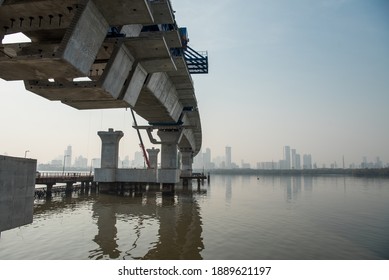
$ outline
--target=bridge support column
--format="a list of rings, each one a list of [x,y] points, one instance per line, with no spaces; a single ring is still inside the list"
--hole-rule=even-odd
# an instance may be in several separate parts
[[[89,194],[90,182],[86,181],[88,182],[85,182],[85,194]]]
[[[100,191],[100,185],[97,184],[97,182],[92,182],[91,185],[91,193],[95,194],[97,192],[97,188],[99,188]]]
[[[46,197],[51,197],[52,195],[52,190],[54,183],[49,183],[47,184],[46,185]]]
[[[73,182],[67,182],[66,185],[65,193],[67,194],[71,194],[73,190]]]
[[[123,136],[124,135],[122,131],[114,131],[111,127],[107,132],[103,131],[99,131],[98,134],[102,141],[101,158],[101,168],[109,168],[114,169],[118,168],[119,141]]]
[[[103,131],[99,131],[98,134],[101,139],[102,143],[101,154],[101,168],[95,168],[95,182],[110,183],[116,182],[116,175],[118,168],[119,146],[119,141],[124,135],[122,131],[114,131],[111,127],[107,132]],[[102,192],[109,191],[108,184],[99,184],[100,188],[99,191]]]
[[[148,154],[149,158],[150,168],[148,171],[152,173],[152,177],[153,179],[149,181],[152,182],[156,183],[158,180],[158,155],[160,151],[160,149],[155,149],[154,147],[151,149],[147,149]]]
[[[181,161],[182,165],[181,172],[181,177],[191,177],[192,175],[193,154],[193,152],[191,148],[181,148],[180,151],[182,156]]]
[[[179,129],[169,130],[160,130],[158,131],[158,135],[161,140],[161,168],[159,172],[158,177],[159,182],[163,184],[162,190],[166,184],[167,189],[171,190],[172,189],[171,185],[179,182],[180,177],[180,173],[178,161],[178,151],[177,146],[181,139],[184,130]]]
[[[147,150],[149,157],[150,167],[154,169],[157,169],[158,167],[158,155],[160,151],[160,149],[157,149],[153,148],[151,149],[147,149]]]

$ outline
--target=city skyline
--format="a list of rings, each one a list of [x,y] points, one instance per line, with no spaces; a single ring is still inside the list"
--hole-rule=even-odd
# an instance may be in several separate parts
[[[203,169],[207,170],[212,169],[232,169],[236,168],[259,169],[306,169],[329,168],[333,169],[336,168],[342,168],[346,169],[353,168],[380,168],[389,167],[389,162],[383,162],[378,154],[375,158],[369,158],[362,155],[360,161],[346,163],[343,155],[341,163],[335,160],[328,163],[324,163],[317,160],[309,153],[303,151],[303,154],[297,153],[295,149],[288,146],[282,146],[283,152],[280,156],[282,158],[276,158],[269,161],[258,161],[252,164],[241,158],[233,160],[233,149],[229,146],[225,146],[225,153],[224,157],[219,155],[215,157],[211,158],[212,150],[207,148],[194,159],[194,169]]]
[[[382,168],[389,167],[389,162],[383,161],[379,155],[370,158],[366,156],[360,156],[360,161],[352,162],[345,161],[345,157],[343,155],[340,161],[334,160],[328,163],[317,160],[312,160],[312,155],[308,153],[299,154],[295,148],[286,145],[282,147],[282,153],[279,158],[276,157],[271,159],[259,160],[252,163],[243,158],[233,158],[233,149],[229,146],[225,146],[225,151],[224,155],[217,155],[212,158],[212,151],[209,147],[202,149],[198,155],[194,158],[193,169],[203,169],[207,170],[216,169],[235,169],[239,168],[254,169],[305,169],[328,168]],[[71,167],[85,169],[98,168],[100,165],[100,154],[90,158],[86,157],[82,154],[76,154],[73,161],[73,145],[67,145],[63,153],[56,156],[49,160],[44,161],[38,160],[38,165],[42,167]],[[119,160],[118,164],[119,168],[146,168],[142,151],[135,151],[132,158],[127,154],[123,154],[119,155]],[[25,150],[26,158],[31,151]],[[6,152],[4,155],[8,155]],[[160,159],[160,155],[157,157]]]
[[[379,155],[373,158],[369,158],[365,156],[361,156],[361,160],[356,162],[345,162],[344,155],[341,162],[334,160],[328,164],[312,159],[312,155],[308,153],[299,154],[293,147],[287,145],[282,147],[282,154],[279,159],[275,158],[267,161],[258,161],[251,163],[242,158],[233,159],[233,150],[231,146],[226,146],[224,155],[218,155],[212,158],[212,149],[206,148],[199,153],[194,159],[193,165],[193,169],[202,169],[206,170],[217,169],[235,169],[239,168],[246,169],[306,169],[329,168],[382,168],[389,167],[389,162],[382,161]],[[73,159],[72,145],[68,145],[61,156],[61,154],[48,161],[44,162],[38,160],[38,166],[45,168],[62,168],[70,167],[84,169],[98,168],[100,165],[100,156],[88,158],[81,154],[77,154]],[[132,157],[125,155],[119,156],[119,160],[118,164],[119,168],[146,168],[142,151],[135,151]]]
[[[365,155],[370,163],[378,156],[383,163],[389,162],[389,133],[387,129],[389,94],[389,57],[388,53],[389,37],[389,1],[377,1],[349,0],[345,1],[329,0],[266,1],[260,0],[243,2],[235,1],[182,1],[171,1],[179,24],[188,28],[191,47],[197,50],[207,50],[209,55],[209,75],[192,75],[198,102],[203,134],[202,150],[210,148],[214,157],[225,155],[225,146],[233,147],[232,158],[239,166],[243,160],[253,166],[259,161],[270,161],[282,158],[282,147],[287,143],[298,151],[308,151],[320,165],[342,164],[343,156],[346,163],[360,163]],[[87,158],[96,158],[100,156],[101,142],[96,133],[111,128],[125,132],[120,144],[120,158],[139,152],[139,141],[133,128],[131,113],[125,109],[109,110],[77,110],[58,102],[50,101],[25,90],[22,81],[5,81],[0,79],[1,97],[0,110],[2,118],[1,124],[0,154],[23,157],[27,156],[47,163],[72,142],[73,156],[82,154]],[[147,149],[155,146],[149,143],[146,133],[141,132]],[[138,116],[139,125],[148,124]],[[6,36],[4,43],[13,39]]]

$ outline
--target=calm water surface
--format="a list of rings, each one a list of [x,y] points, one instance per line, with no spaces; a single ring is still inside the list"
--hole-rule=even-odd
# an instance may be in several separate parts
[[[269,177],[212,175],[210,186],[206,183],[198,189],[196,182],[189,189],[178,186],[174,196],[165,196],[157,189],[149,188],[142,193],[129,193],[125,196],[73,193],[72,197],[56,196],[49,201],[35,200],[34,223],[19,228],[3,232],[0,239],[0,259],[192,259],[379,259],[389,259],[389,179],[342,177]]]

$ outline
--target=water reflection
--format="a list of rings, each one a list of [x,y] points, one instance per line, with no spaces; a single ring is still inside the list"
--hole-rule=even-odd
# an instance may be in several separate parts
[[[195,193],[189,188],[184,188],[176,191],[176,195],[177,203],[175,203],[171,196],[163,197],[163,207],[158,208],[157,214],[160,224],[158,233],[159,239],[157,243],[144,257],[144,259],[183,259],[187,260],[202,259],[200,252],[204,249],[204,246],[202,236],[202,223],[200,213],[200,208],[196,200],[193,195]]]
[[[200,213],[200,207],[196,198],[206,195],[206,191],[196,185],[195,189],[190,186],[177,186],[175,192],[166,194],[162,192],[159,185],[151,185],[146,188],[140,189],[127,190],[121,194],[98,194],[94,195],[75,193],[71,196],[55,197],[50,200],[40,200],[35,207],[35,217],[49,217],[54,214],[76,211],[81,204],[89,204],[91,217],[97,227],[97,232],[89,232],[90,238],[96,246],[88,251],[86,257],[90,259],[184,259],[202,259],[201,252],[204,248],[202,236],[202,221]]]
[[[232,194],[232,177],[230,176],[226,176],[225,185],[226,186],[225,197],[227,205],[229,205],[231,204]]]
[[[94,250],[90,252],[89,258],[96,259],[101,259],[104,255],[108,255],[112,259],[117,259],[120,255],[120,251],[118,250],[117,237],[117,231],[116,224],[117,220],[116,216],[118,212],[117,208],[112,203],[108,197],[102,196],[98,201],[93,204],[93,217],[97,218],[98,234],[94,237],[93,241],[99,245],[99,248]]]
[[[197,182],[193,182],[193,187],[178,186],[173,195],[165,195],[160,188],[151,186],[141,189],[125,190],[122,195],[110,194],[73,193],[71,197],[53,196],[52,201],[36,200],[33,224],[4,232],[0,241],[0,259],[232,259],[388,259],[389,205],[389,180],[331,176],[310,177],[306,176],[266,176],[246,178],[239,176],[218,176],[214,175],[211,187],[206,186],[206,191],[197,188]]]
[[[304,184],[304,191],[308,192],[312,192],[313,190],[313,177],[309,176],[304,176],[304,180],[303,178]]]

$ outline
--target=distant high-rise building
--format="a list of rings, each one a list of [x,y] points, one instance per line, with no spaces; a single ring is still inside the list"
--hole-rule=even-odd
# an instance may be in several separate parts
[[[279,160],[278,165],[280,170],[281,169],[287,169],[287,165],[286,160]]]
[[[295,157],[295,169],[301,169],[301,161],[300,154],[296,154]]]
[[[310,154],[305,154],[307,155],[303,155],[303,168],[306,169],[312,169],[312,158]]]
[[[231,151],[231,147],[227,146],[225,149],[226,168],[229,169],[233,168],[232,167],[232,160]]]
[[[208,170],[211,168],[211,150],[208,148],[206,148],[206,152],[204,153],[203,154],[203,159],[204,167],[207,171]]]
[[[70,144],[64,152],[64,166],[69,167],[72,165],[72,147]]]
[[[377,157],[376,159],[375,168],[383,168],[383,163],[380,159],[380,157]]]
[[[290,169],[291,167],[291,159],[290,148],[289,146],[285,146],[284,149],[284,169]]]
[[[101,159],[99,158],[93,158],[91,161],[91,167],[96,168],[100,168],[101,166]]]
[[[292,169],[296,169],[296,149],[292,149],[291,152],[291,167]]]
[[[88,163],[88,159],[83,157],[83,156],[80,155],[79,157],[75,158],[74,167],[79,168],[85,168],[86,170]]]
[[[145,164],[144,159],[142,152],[138,151],[137,150],[134,154],[133,167],[138,168],[143,168]]]
[[[193,167],[195,169],[202,169],[204,168],[203,159],[203,153],[199,152],[201,153],[198,153],[196,157],[194,158]]]
[[[121,167],[124,168],[129,168],[130,166],[130,160],[128,155],[126,155],[124,160],[122,162]]]
[[[250,169],[251,168],[251,164],[249,163],[245,163],[242,159],[241,168],[244,169]]]

